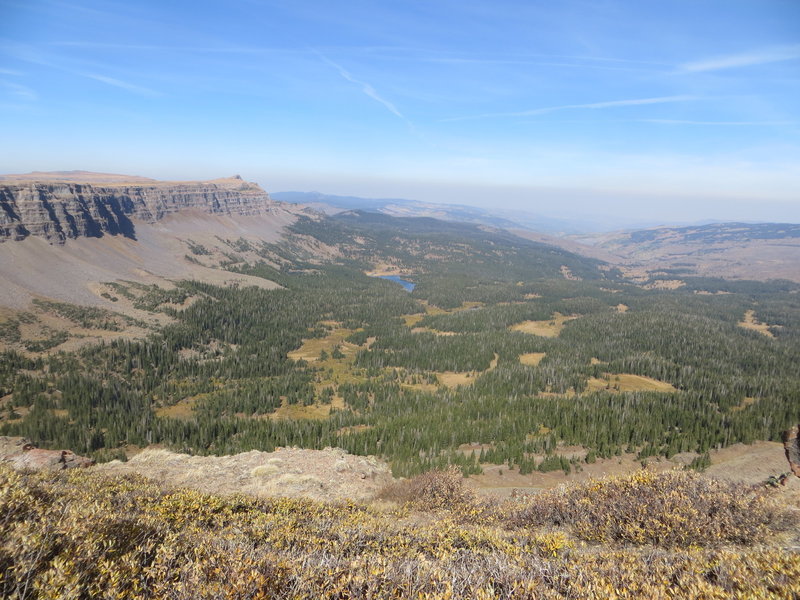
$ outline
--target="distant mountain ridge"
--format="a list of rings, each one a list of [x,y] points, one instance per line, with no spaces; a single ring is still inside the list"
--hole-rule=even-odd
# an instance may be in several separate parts
[[[704,243],[743,242],[755,240],[769,240],[792,239],[800,238],[800,224],[782,223],[754,223],[729,222],[711,224],[699,226],[677,227],[663,227],[619,233],[599,245],[606,247],[621,247],[633,244],[645,244],[660,245],[679,242],[686,243]]]
[[[240,176],[201,182],[164,182],[117,175],[96,174],[80,172],[35,173],[21,176],[5,176],[0,182],[0,241],[25,239],[30,236],[42,237],[52,243],[63,243],[67,238],[100,237],[106,234],[135,237],[135,226],[132,219],[153,223],[182,209],[196,209],[210,214],[253,215],[270,213],[275,205],[266,192],[256,184],[245,182]]]
[[[618,257],[620,263],[639,273],[661,271],[674,276],[689,274],[729,278],[758,279],[789,279],[800,282],[800,224],[782,223],[752,223],[731,222],[687,227],[665,227],[591,235],[570,236],[573,240]]]
[[[506,229],[524,229],[552,234],[573,233],[589,231],[599,231],[598,227],[587,227],[585,223],[578,223],[572,220],[551,218],[522,211],[494,208],[490,210],[465,205],[424,202],[414,200],[393,198],[371,198],[331,195],[313,191],[309,192],[290,191],[272,193],[271,197],[279,201],[298,204],[305,204],[328,214],[349,210],[363,210],[398,217],[430,217],[445,221],[452,221],[484,225]]]

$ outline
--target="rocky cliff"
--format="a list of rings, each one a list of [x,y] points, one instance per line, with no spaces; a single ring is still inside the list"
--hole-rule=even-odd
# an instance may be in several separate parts
[[[0,181],[0,241],[21,240],[29,236],[43,237],[52,243],[63,243],[67,238],[98,237],[109,234],[135,238],[135,220],[153,223],[168,215],[184,209],[197,209],[206,213],[236,215],[258,215],[271,213],[276,205],[257,184],[245,182],[238,176],[204,182],[139,182],[82,183],[73,181],[36,181],[20,179]]]

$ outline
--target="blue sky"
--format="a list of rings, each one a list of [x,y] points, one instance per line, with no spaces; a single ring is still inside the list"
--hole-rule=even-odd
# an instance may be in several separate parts
[[[550,216],[616,215],[622,220],[689,221],[708,218],[800,221],[800,1],[747,0],[385,1],[231,0],[227,2],[175,1],[0,0],[0,172],[83,169],[173,179],[210,178],[238,173],[272,191],[297,190],[521,208]]]

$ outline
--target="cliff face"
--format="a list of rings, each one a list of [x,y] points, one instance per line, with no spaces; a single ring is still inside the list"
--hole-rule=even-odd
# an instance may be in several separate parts
[[[151,223],[182,209],[196,209],[215,214],[252,215],[269,214],[276,205],[258,185],[246,182],[237,177],[204,182],[171,182],[92,184],[44,181],[0,181],[0,242],[8,240],[21,240],[29,236],[43,237],[52,243],[63,243],[67,238],[88,237],[100,237],[107,234],[135,237],[133,218]]]

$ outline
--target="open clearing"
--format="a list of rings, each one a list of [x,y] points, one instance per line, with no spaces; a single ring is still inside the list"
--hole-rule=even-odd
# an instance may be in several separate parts
[[[486,371],[453,372],[455,371],[430,371],[429,373],[435,375],[438,381],[438,385],[430,383],[402,383],[402,387],[424,391],[435,391],[440,384],[452,389],[459,386],[470,385],[479,377],[485,373],[494,370],[497,366],[499,357],[496,352]]]
[[[602,378],[595,378],[593,377],[588,380],[587,392],[606,390],[604,391],[621,392],[650,391],[669,393],[679,391],[674,387],[668,383],[651,378],[632,374],[613,374],[605,373]]]
[[[444,309],[430,304],[426,301],[419,301],[424,305],[425,313],[416,313],[402,316],[404,322],[407,327],[412,328],[417,332],[428,331],[441,335],[453,335],[456,333],[446,332],[442,332],[425,327],[415,327],[424,317],[437,315],[450,314],[458,312],[483,307],[484,303],[475,301],[463,302],[462,305],[453,309]]]
[[[558,313],[554,313],[551,319],[540,321],[525,321],[511,326],[509,330],[545,337],[558,337],[566,322],[578,318],[577,316],[565,316]]]
[[[310,362],[316,362],[320,360],[322,351],[329,353],[336,347],[343,343],[346,338],[354,332],[354,330],[341,327],[341,323],[325,321],[319,324],[335,328],[324,338],[312,338],[304,341],[300,348],[287,353],[289,358],[296,361],[303,360]]]
[[[537,366],[546,355],[546,353],[540,352],[535,352],[533,353],[529,353],[523,354],[519,356],[519,360],[521,364],[531,366]]]
[[[284,398],[282,405],[273,412],[263,416],[274,420],[323,420],[329,417],[332,408],[341,409],[345,408],[344,400],[338,396],[334,396],[330,404],[314,404],[310,405],[294,404],[288,404]]]
[[[466,484],[482,495],[505,496],[514,490],[533,491],[553,488],[569,482],[586,481],[595,478],[630,474],[642,468],[641,460],[631,453],[607,459],[597,458],[596,462],[589,464],[582,461],[585,450],[579,447],[559,446],[555,452],[569,458],[573,456],[579,459],[579,470],[574,470],[567,476],[561,470],[543,473],[537,471],[527,475],[520,475],[517,468],[508,469],[507,465],[482,464],[483,474],[469,476]],[[768,477],[778,475],[789,470],[782,444],[776,442],[756,442],[751,445],[739,444],[710,452],[712,464],[705,472],[710,476],[753,485],[764,482]],[[670,459],[662,457],[652,457],[646,460],[648,469],[656,471],[666,471],[683,468],[698,454],[694,453],[682,453]],[[800,499],[800,480],[794,477],[789,480],[786,490],[787,495]],[[480,446],[468,449],[480,452]]]
[[[754,310],[747,310],[742,320],[738,324],[739,326],[750,330],[756,331],[770,338],[774,338],[773,334],[770,330],[769,325],[756,319]]]
[[[202,395],[198,395],[182,399],[175,404],[158,408],[155,411],[156,416],[184,420],[192,419],[194,416],[194,411],[197,401]]]

